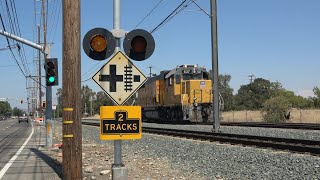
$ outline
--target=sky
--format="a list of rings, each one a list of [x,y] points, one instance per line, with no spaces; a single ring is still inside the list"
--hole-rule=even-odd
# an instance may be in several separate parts
[[[232,78],[230,84],[236,94],[241,85],[248,84],[250,80],[249,75],[254,75],[255,78],[264,78],[273,82],[278,81],[287,89],[305,97],[312,96],[312,89],[316,86],[320,86],[320,22],[320,0],[217,0],[218,22],[218,48],[219,74],[230,74]],[[211,29],[210,18],[195,5],[192,3],[178,14],[160,29],[152,34],[156,43],[156,48],[153,55],[149,59],[139,62],[133,62],[146,76],[149,72],[148,66],[152,65],[152,73],[158,73],[163,70],[170,70],[181,64],[197,64],[211,70],[212,65],[211,52]],[[12,107],[16,106],[26,108],[26,103],[20,104],[21,99],[27,100],[26,81],[8,50],[0,52],[0,98],[8,98]],[[113,0],[81,0],[81,39],[91,28],[102,27],[112,31],[113,25]],[[49,0],[48,27],[48,41],[53,43],[52,48],[52,57],[59,58],[59,86],[53,88],[55,98],[56,89],[61,87],[62,81],[62,17],[61,0]],[[121,0],[121,28],[130,32],[161,0]],[[34,0],[15,0],[16,8],[22,38],[36,42],[34,8]],[[137,28],[149,31],[154,28],[180,4],[183,0],[162,0],[158,7]],[[87,80],[82,85],[87,85],[95,91],[102,90],[90,78],[108,61],[95,61],[86,56],[81,48],[81,68],[82,80]],[[28,64],[31,74],[35,74],[35,69],[32,63],[36,53],[34,49],[24,46]],[[210,0],[197,0],[197,2],[206,12],[210,13]],[[0,36],[0,49],[7,46],[5,37]],[[4,13],[4,0],[0,0],[0,13]],[[40,2],[36,2],[36,8],[40,13]]]

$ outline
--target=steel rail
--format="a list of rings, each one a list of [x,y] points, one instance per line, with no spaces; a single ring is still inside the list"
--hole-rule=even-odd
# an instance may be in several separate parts
[[[305,153],[309,153],[313,155],[320,156],[320,141],[310,140],[296,139],[286,138],[272,137],[258,136],[238,134],[222,133],[218,133],[198,131],[185,130],[169,129],[159,128],[143,127],[143,132],[147,133],[163,135],[178,137],[191,139],[198,140],[226,143],[243,145],[248,146],[253,146],[267,148],[271,148],[279,150],[285,150],[294,152]],[[82,124],[92,126],[100,126],[100,123],[97,121],[83,121]]]

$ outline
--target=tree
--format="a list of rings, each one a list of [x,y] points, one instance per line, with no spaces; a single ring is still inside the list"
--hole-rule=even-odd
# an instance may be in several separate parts
[[[95,112],[100,112],[100,106],[112,106],[113,104],[112,100],[108,97],[107,96],[105,93],[106,92],[100,91],[96,94],[96,101],[94,101],[94,106],[93,104],[94,108],[93,106]]]
[[[4,115],[10,112],[11,111],[11,107],[9,103],[6,101],[4,102],[0,102],[0,115]]]
[[[221,73],[218,78],[219,84],[218,83],[219,88],[219,92],[223,99],[224,103],[224,107],[223,111],[229,111],[234,109],[235,108],[234,103],[233,89],[230,87],[231,75],[227,74],[222,75]],[[210,70],[209,73],[209,78],[212,79],[212,70]]]
[[[284,122],[288,119],[290,118],[290,104],[288,100],[283,96],[275,96],[277,97],[273,97],[265,101],[263,104],[262,112],[264,121],[273,123]]]
[[[286,99],[289,103],[291,108],[297,108],[301,109],[306,108],[310,108],[311,106],[311,104],[309,100],[300,96],[296,96],[294,93],[294,92],[283,89],[279,89],[281,90],[277,90],[273,95],[274,97],[276,96],[280,96]]]
[[[272,83],[268,80],[261,78],[257,78],[251,83],[246,85],[242,85],[238,91],[238,93],[235,97],[235,101],[236,109],[243,110],[243,109],[250,110],[255,110],[260,109],[263,107],[263,103],[268,99],[269,99],[274,92],[280,88],[281,88],[281,84],[279,83]]]
[[[315,108],[320,108],[320,88],[318,87],[314,87],[313,91],[316,97],[311,98],[311,99],[313,103]]]
[[[22,116],[24,112],[20,109],[19,109],[16,107],[14,107],[13,110],[12,114],[13,112],[13,116]]]
[[[230,86],[229,84],[231,79],[231,75],[226,74],[224,75],[219,75],[219,91],[224,101],[224,111],[229,111],[234,109],[234,103],[233,90]]]
[[[90,97],[95,95],[95,92],[91,91],[93,90],[89,88],[87,84],[86,86],[82,86],[81,91],[81,106],[83,114],[91,112],[90,111],[89,107],[90,103]],[[86,109],[84,108],[87,107]]]

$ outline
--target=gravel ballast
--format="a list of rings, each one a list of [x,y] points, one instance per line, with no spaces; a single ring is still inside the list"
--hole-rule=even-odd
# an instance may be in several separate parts
[[[144,133],[141,140],[122,141],[123,162],[129,171],[129,179],[204,179],[320,179],[320,157],[313,156],[305,154],[301,154],[251,147],[244,147],[235,145],[221,144],[213,142],[207,142],[170,137]],[[99,127],[83,126],[82,130],[83,134],[83,175],[84,179],[111,179],[111,165],[113,162],[113,141],[101,141],[99,138]],[[61,126],[56,126],[57,132],[61,132]],[[60,140],[62,133],[58,133],[57,138],[56,140]]]

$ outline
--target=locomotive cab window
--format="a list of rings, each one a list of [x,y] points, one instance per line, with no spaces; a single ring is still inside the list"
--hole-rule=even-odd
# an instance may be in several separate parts
[[[209,80],[210,79],[209,74],[210,73],[204,72],[203,73],[203,79],[205,80]]]
[[[202,74],[183,74],[183,80],[202,80]]]
[[[179,75],[175,75],[175,78],[176,84],[180,84],[181,82],[181,76]]]
[[[173,76],[170,76],[167,80],[167,84],[168,86],[172,86],[173,82]]]

